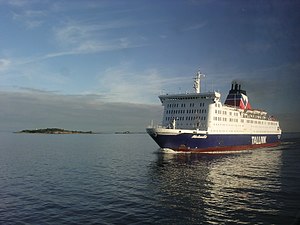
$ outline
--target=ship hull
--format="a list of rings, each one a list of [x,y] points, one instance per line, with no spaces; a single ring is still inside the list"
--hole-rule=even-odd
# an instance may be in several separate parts
[[[147,132],[162,149],[171,149],[175,151],[188,152],[209,152],[232,151],[237,151],[276,146],[280,143],[280,134],[206,134],[184,133],[177,133],[158,132],[154,129],[147,129]]]

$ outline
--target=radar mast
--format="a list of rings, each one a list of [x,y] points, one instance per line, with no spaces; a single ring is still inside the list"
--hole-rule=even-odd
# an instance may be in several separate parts
[[[196,72],[196,77],[194,79],[194,84],[193,88],[194,88],[196,93],[200,93],[201,92],[200,88],[201,90],[201,78],[204,78],[205,77],[204,73],[203,75],[199,69],[197,73]]]

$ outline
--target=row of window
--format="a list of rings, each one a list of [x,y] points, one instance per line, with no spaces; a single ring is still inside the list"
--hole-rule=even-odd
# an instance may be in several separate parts
[[[269,119],[265,116],[261,116],[250,114],[244,114],[243,116],[244,118],[248,118],[261,119],[266,120]]]
[[[175,97],[161,98],[164,100],[184,100],[199,99],[208,99],[212,97],[210,96],[198,96],[196,97]]]
[[[196,123],[177,123],[176,127],[179,128],[183,129],[196,128],[204,129],[208,128],[206,126],[206,124]]]
[[[256,124],[269,125],[277,125],[277,123],[275,122],[260,121],[254,120],[246,120],[246,123]],[[218,121],[222,121],[227,122],[227,118],[223,117],[213,117],[213,120]],[[229,122],[238,122],[238,119],[234,118],[229,118]],[[241,119],[240,122],[243,123],[244,123],[244,119]]]
[[[260,119],[266,120],[268,119],[267,117],[263,115],[264,116],[259,115],[249,114],[243,114],[243,116],[242,114],[243,118],[247,118]],[[216,108],[215,113],[216,114],[223,115],[227,115],[227,111],[221,110],[217,110]],[[234,116],[238,117],[239,115],[239,113],[237,112],[228,112],[229,116]]]
[[[218,121],[222,121],[227,122],[227,118],[223,117],[213,117],[213,120]],[[238,119],[234,118],[229,118],[229,122],[238,122]],[[241,122],[243,122],[242,120]]]
[[[168,110],[167,109],[166,114],[180,114],[191,113],[189,114],[194,113],[198,113],[198,114],[202,113],[206,113],[206,109],[189,109],[187,110]]]
[[[180,103],[182,104],[177,103],[173,103],[171,104],[167,104],[167,108],[178,108],[179,106],[183,108],[184,108],[186,107],[186,103]],[[189,105],[190,107],[194,107],[198,105],[195,103],[190,103]],[[202,102],[200,103],[199,104],[200,107],[204,107],[205,105],[206,104]]]
[[[175,119],[179,121],[185,121],[183,120],[191,121],[198,120],[205,121],[206,119],[206,117],[204,116],[189,116],[185,117],[176,117]],[[166,117],[166,121],[172,121],[174,118],[175,117]]]
[[[215,110],[215,113],[218,114],[227,115],[227,111],[217,110]],[[232,116],[237,116],[240,114],[236,112],[233,112],[235,113],[229,112],[229,115],[231,116],[234,115]]]

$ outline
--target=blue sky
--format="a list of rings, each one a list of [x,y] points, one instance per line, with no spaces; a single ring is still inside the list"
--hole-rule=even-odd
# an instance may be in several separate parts
[[[161,107],[157,97],[161,92],[174,92],[192,90],[192,78],[199,68],[207,75],[203,83],[203,89],[209,90],[213,89],[220,90],[225,99],[232,80],[236,79],[241,81],[247,91],[253,107],[265,109],[279,118],[285,131],[300,131],[299,126],[295,120],[300,109],[297,97],[299,85],[300,55],[299,1],[219,1],[209,0],[197,1],[193,0],[179,1],[100,1],[10,0],[0,0],[0,78],[1,130],[8,130],[45,126],[57,126],[69,128],[101,130],[106,129],[126,129],[143,130],[150,119],[160,120]],[[116,115],[101,121],[102,115],[116,110]],[[49,108],[56,109],[49,115]]]

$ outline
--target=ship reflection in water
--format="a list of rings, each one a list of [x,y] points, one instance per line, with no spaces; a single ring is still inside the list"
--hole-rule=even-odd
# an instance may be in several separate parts
[[[282,151],[278,148],[269,149],[261,149],[256,151],[237,154],[157,154],[157,161],[151,168],[151,177],[157,199],[164,208],[164,213],[168,208],[168,218],[176,222],[179,217],[188,224],[216,224],[233,223],[254,224],[264,222],[273,223],[277,223],[280,204],[276,197],[281,189],[281,165]]]

